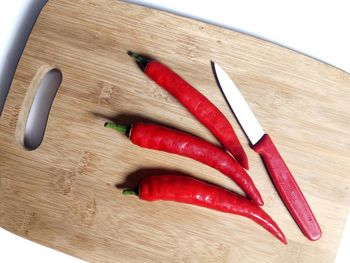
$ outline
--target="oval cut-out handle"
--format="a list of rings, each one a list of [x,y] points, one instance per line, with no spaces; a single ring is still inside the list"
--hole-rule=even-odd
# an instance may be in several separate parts
[[[34,150],[39,147],[43,140],[48,119],[51,107],[59,87],[62,81],[62,73],[58,68],[48,67],[47,66],[40,69],[34,77],[26,94],[18,120],[17,131],[17,138],[22,145],[28,150]]]

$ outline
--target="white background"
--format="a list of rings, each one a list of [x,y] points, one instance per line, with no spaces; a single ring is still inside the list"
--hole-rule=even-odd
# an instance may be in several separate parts
[[[177,13],[254,35],[288,47],[314,57],[350,72],[350,39],[349,35],[350,15],[349,1],[332,0],[306,1],[296,0],[292,1],[252,0],[239,1],[219,0],[212,1],[188,0],[129,0],[129,2],[137,2]],[[0,228],[0,262],[8,263],[17,262],[81,262],[81,261],[15,236]],[[0,0],[0,55],[2,47],[6,44],[6,37],[11,34],[11,26],[16,25],[15,18],[23,11],[20,7],[33,0],[14,0],[10,1]],[[350,224],[349,218],[341,246],[338,252],[337,263],[350,262],[349,248],[350,244]]]

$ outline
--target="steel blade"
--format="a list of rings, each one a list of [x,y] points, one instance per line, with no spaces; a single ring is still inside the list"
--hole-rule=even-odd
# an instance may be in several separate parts
[[[249,139],[251,144],[254,145],[261,139],[264,134],[264,132],[261,126],[245,100],[236,86],[232,80],[224,70],[217,64],[213,62],[213,66],[216,77],[220,87],[229,105],[239,122],[243,130]]]

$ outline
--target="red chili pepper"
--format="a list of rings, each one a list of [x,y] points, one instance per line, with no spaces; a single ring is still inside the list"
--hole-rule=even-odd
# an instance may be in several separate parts
[[[138,189],[134,190],[130,189],[125,189],[122,194],[134,194],[138,195],[140,199],[150,201],[164,200],[195,205],[212,209],[219,211],[238,215],[249,218],[259,224],[286,245],[287,241],[282,231],[270,216],[257,205],[245,198],[227,190],[187,176],[171,175],[162,175],[160,176],[151,176],[141,180]]]
[[[194,136],[157,125],[142,123],[134,123],[131,128],[131,129],[125,126],[112,123],[106,123],[105,127],[113,128],[124,133],[129,133],[128,136],[133,143],[137,145],[145,148],[163,151],[179,155],[188,157],[214,168],[231,178],[253,201],[259,205],[263,205],[262,197],[247,172],[226,152],[222,149],[204,140]]]
[[[128,52],[137,62],[140,67],[148,77],[155,81],[157,84],[166,90],[188,109],[187,110],[193,114],[204,126],[208,128],[211,132],[245,169],[249,169],[248,163],[248,159],[237,137],[237,136],[229,122],[222,112],[210,101],[207,98],[168,67],[158,61],[141,56],[132,52]]]

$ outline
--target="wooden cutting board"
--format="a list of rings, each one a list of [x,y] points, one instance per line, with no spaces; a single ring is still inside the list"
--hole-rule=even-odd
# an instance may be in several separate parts
[[[18,67],[0,123],[0,226],[26,238],[91,262],[327,262],[333,262],[339,244],[350,202],[350,106],[350,76],[343,71],[292,51],[256,38],[171,14],[112,0],[95,0],[85,1],[51,0],[44,8],[35,26]],[[215,143],[215,138],[172,97],[145,76],[127,54],[128,50],[151,55],[171,67],[215,103],[231,121],[248,155],[251,167],[249,173],[260,190],[265,201],[264,209],[276,220],[288,238],[289,244],[285,246],[258,225],[244,218],[192,206],[168,202],[148,203],[129,196],[123,196],[117,186],[135,186],[140,178],[153,174],[176,172],[188,174],[241,193],[232,181],[213,169],[186,158],[140,148],[130,143],[127,138],[103,127],[104,122],[109,119],[125,123],[142,120],[155,122],[186,131]],[[210,64],[211,59],[220,64],[234,80],[264,128],[272,137],[303,191],[323,230],[323,239],[312,243],[304,237],[292,219],[275,190],[260,158],[249,146],[248,142],[229,109],[215,82]],[[41,146],[33,151],[25,151],[15,138],[18,117],[26,92],[37,72],[44,65],[57,65],[63,73],[63,81],[52,106],[44,140]]]

